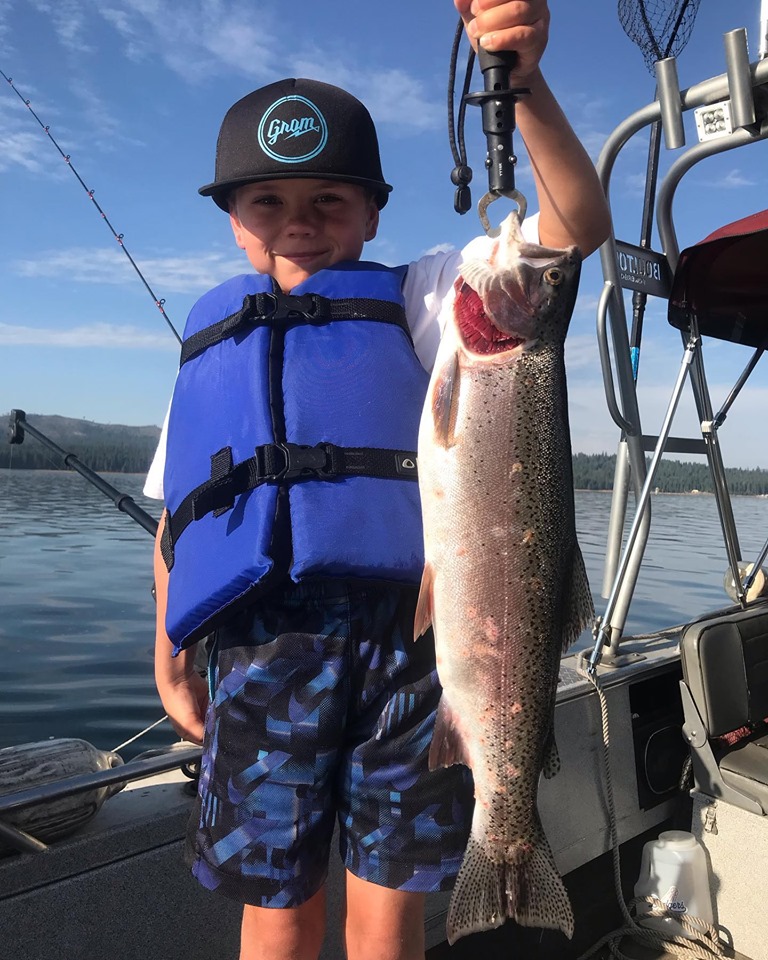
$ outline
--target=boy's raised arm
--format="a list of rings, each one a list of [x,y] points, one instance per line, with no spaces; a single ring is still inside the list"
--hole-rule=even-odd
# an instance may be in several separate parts
[[[532,94],[521,99],[516,106],[517,127],[524,141],[533,171],[539,207],[539,235],[541,244],[561,248],[575,243],[586,257],[605,240],[610,231],[610,212],[593,164],[573,130],[542,75],[539,64],[548,42],[550,14],[546,0],[453,0],[465,24],[467,34],[474,46],[479,43],[491,52],[514,51],[517,55],[516,65],[510,74],[510,86],[530,88]]]

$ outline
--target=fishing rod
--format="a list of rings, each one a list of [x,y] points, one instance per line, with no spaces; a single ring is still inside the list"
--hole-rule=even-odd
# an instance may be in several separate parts
[[[114,503],[117,509],[129,516],[153,537],[156,536],[158,522],[138,505],[130,496],[119,491],[78,459],[76,455],[66,451],[28,422],[24,410],[16,409],[10,412],[8,429],[9,435],[8,440],[11,445],[22,444],[26,433],[30,434],[60,458],[64,464],[77,472]]]
[[[31,105],[31,101],[23,96],[11,79],[0,68],[0,74],[7,82],[26,107],[50,140],[73,173],[107,226],[157,307],[166,323],[180,344],[183,340],[173,325],[164,308],[165,300],[158,298],[124,243],[124,235],[116,231],[103,209],[94,197],[94,190],[88,188],[72,162],[70,155],[65,153],[50,131],[50,127],[44,124]]]
[[[454,132],[454,87],[459,43],[465,26],[459,21],[451,57],[449,85],[449,139],[455,165],[450,178],[457,187],[454,204],[456,211],[461,214],[466,213],[471,205],[469,184],[474,173],[467,162],[464,140],[465,108],[467,104],[480,106],[482,113],[482,127],[486,137],[487,149],[485,164],[488,176],[488,190],[478,203],[478,214],[486,235],[497,238],[500,227],[491,227],[488,216],[488,206],[501,197],[506,197],[517,204],[517,215],[520,222],[525,218],[527,207],[526,197],[515,187],[515,168],[517,161],[513,146],[513,134],[516,128],[515,105],[520,98],[531,93],[530,88],[510,88],[509,74],[516,64],[517,54],[507,51],[493,54],[480,47],[477,56],[484,82],[484,91],[468,93],[475,57],[474,50],[469,53],[456,127]]]

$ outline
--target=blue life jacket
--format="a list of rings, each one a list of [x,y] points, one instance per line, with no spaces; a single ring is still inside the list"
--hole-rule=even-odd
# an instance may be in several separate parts
[[[256,274],[237,276],[207,293],[193,306],[185,330],[182,359],[171,406],[164,488],[168,515],[161,547],[169,573],[167,631],[176,652],[201,638],[279,579],[352,578],[418,584],[423,568],[422,528],[415,455],[420,415],[429,378],[415,354],[405,319],[401,288],[405,271],[365,262],[344,262],[311,277],[286,296],[270,277]]]

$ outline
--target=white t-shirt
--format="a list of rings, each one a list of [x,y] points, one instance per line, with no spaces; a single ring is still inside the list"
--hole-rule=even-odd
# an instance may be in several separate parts
[[[436,355],[441,333],[454,302],[454,282],[461,264],[471,259],[487,259],[494,241],[484,235],[474,239],[462,249],[425,256],[409,264],[403,287],[406,314],[417,356],[427,371],[431,371]],[[168,418],[166,414],[159,442],[144,485],[144,495],[162,501]],[[538,214],[525,219],[522,234],[530,242],[538,242]]]

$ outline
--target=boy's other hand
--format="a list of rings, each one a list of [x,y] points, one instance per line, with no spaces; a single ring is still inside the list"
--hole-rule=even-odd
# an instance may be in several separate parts
[[[454,4],[464,23],[467,34],[476,50],[478,42],[490,52],[514,51],[517,55],[517,62],[510,74],[510,85],[515,86],[525,85],[528,77],[536,71],[547,44],[550,16],[547,0],[454,0]]]
[[[198,744],[203,742],[205,712],[208,705],[208,682],[194,670],[194,647],[182,651],[175,660],[170,657],[170,642],[166,640],[168,651],[167,656],[156,658],[155,669],[156,685],[164,708],[176,733],[183,739]]]

